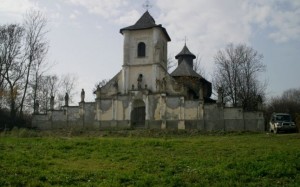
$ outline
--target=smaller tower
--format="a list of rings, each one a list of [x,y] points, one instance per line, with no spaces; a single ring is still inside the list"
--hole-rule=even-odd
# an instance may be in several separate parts
[[[192,53],[191,53],[187,46],[186,47],[186,43],[183,48],[175,57],[178,61],[178,65],[176,69],[171,73],[171,76],[178,82],[182,84],[187,88],[188,92],[186,96],[187,99],[192,99],[190,100],[197,99],[203,100],[206,102],[212,102],[214,101],[210,98],[212,91],[212,87],[210,82],[209,82],[196,72],[193,69],[193,60],[197,57]]]
[[[178,62],[178,66],[183,62],[181,61],[186,60],[187,64],[192,68],[193,68],[193,60],[197,57],[192,53],[191,53],[186,45],[186,43],[180,53],[178,53],[175,57],[176,60],[177,58]]]

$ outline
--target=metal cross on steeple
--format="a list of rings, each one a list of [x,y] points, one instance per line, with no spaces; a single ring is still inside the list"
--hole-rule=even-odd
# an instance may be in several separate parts
[[[143,7],[148,11],[151,7],[152,9],[152,6],[149,1],[150,0],[146,0],[144,4],[143,3]]]
[[[185,46],[188,40],[187,36],[185,36],[184,41]],[[181,41],[182,41],[182,40],[181,39]]]

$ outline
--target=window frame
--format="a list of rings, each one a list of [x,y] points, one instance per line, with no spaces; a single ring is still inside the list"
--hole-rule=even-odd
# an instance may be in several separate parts
[[[142,58],[146,57],[146,46],[145,42],[139,42],[137,46],[137,56],[138,58]]]

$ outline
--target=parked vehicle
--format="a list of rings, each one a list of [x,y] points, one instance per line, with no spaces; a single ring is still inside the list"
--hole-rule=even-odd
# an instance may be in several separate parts
[[[291,115],[287,113],[273,113],[271,117],[271,119],[269,124],[270,128],[269,130],[270,132],[274,132],[275,134],[279,132],[280,131],[286,131],[284,132],[291,131],[296,132],[297,130],[297,128],[295,124],[292,120]]]

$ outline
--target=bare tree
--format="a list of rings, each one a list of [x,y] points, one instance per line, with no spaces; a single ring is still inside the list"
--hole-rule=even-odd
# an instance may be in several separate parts
[[[6,73],[10,70],[10,68],[14,61],[18,60],[20,58],[21,52],[22,42],[22,38],[24,31],[22,27],[16,24],[9,24],[11,25],[6,25],[0,26],[0,88],[3,88],[4,86],[5,77]]]
[[[282,99],[287,100],[294,102],[298,104],[300,104],[300,88],[296,89],[291,89],[284,91],[282,95]]]
[[[48,102],[50,102],[50,98],[53,96],[56,101],[58,101],[58,97],[59,93],[58,94],[59,86],[59,80],[57,76],[55,75],[47,75],[49,76],[44,76],[44,83],[42,85],[42,97],[44,98],[40,99],[44,102],[45,113],[49,109],[48,106]],[[56,102],[57,104],[59,103],[57,102]]]
[[[241,106],[247,110],[251,110],[255,109],[258,98],[262,98],[264,96],[265,84],[262,84],[258,78],[258,74],[265,71],[265,66],[262,62],[263,56],[256,51],[254,49],[243,44],[239,44],[235,47],[233,44],[229,44],[224,50],[220,50],[215,57],[216,70],[214,76],[214,84],[216,90],[222,87],[223,93],[224,101],[230,103],[234,106]]]
[[[56,96],[58,94],[59,80],[57,76],[58,75],[49,75],[51,76],[47,76],[47,80],[49,81],[47,81],[49,86],[50,96]]]
[[[35,78],[34,82],[35,86],[33,90],[34,91],[33,106],[35,111],[36,103],[36,92],[38,84],[39,68],[44,61],[46,55],[48,50],[48,42],[45,36],[47,32],[46,28],[47,20],[45,16],[39,11],[33,10],[27,13],[24,19],[25,37],[26,64],[27,68],[24,86],[24,90],[21,102],[20,114],[23,115],[24,103],[27,93],[28,86],[30,82],[30,76],[33,70],[33,66],[38,67],[34,69],[35,73]]]
[[[7,27],[9,26],[5,25],[0,25],[0,92],[1,96],[3,93],[3,89],[4,85],[3,86],[4,80],[4,75],[5,75],[7,70],[6,66],[6,62],[8,50],[7,51],[8,41],[9,40],[8,38],[9,36]]]
[[[193,70],[203,77],[206,77],[206,73],[204,68],[203,68],[201,64],[202,58],[199,53],[196,57],[196,59],[194,61],[193,66]]]
[[[284,91],[280,97],[277,97],[271,98],[269,105],[270,109],[273,112],[281,112],[294,113],[296,112],[300,114],[300,88],[296,89],[291,89]]]
[[[47,112],[49,108],[48,103],[49,105],[51,94],[51,82],[52,76],[40,76],[39,79],[39,83],[41,84],[36,84],[39,86],[37,87],[33,87],[37,89],[33,92],[33,98],[34,98],[39,101],[40,107],[40,111],[43,113],[47,113]]]
[[[170,72],[177,64],[176,61],[175,61],[173,56],[171,55],[169,55],[167,59],[167,70],[170,74]]]
[[[67,75],[62,75],[59,82],[59,88],[60,86],[58,97],[59,106],[63,106],[64,98],[65,94],[67,93],[69,96],[69,101],[70,103],[74,102],[74,96],[77,92],[75,91],[78,79],[78,77],[76,75],[72,74],[65,74]]]
[[[1,48],[0,54],[1,62],[0,66],[1,66],[0,72],[1,82],[1,88],[4,93],[3,95],[7,97],[9,104],[11,119],[15,120],[18,107],[16,101],[17,97],[20,93],[21,87],[20,81],[23,77],[25,68],[24,65],[24,60],[22,57],[22,39],[24,31],[22,27],[18,25],[12,24],[10,25],[5,25],[1,27],[0,46],[1,44],[0,50]]]
[[[31,100],[35,99],[39,101],[39,106],[40,112],[45,113],[47,113],[48,110],[50,105],[49,104],[51,96],[55,97],[56,100],[58,96],[58,86],[59,88],[58,81],[59,81],[57,76],[55,75],[44,75],[42,74],[38,76],[38,84],[30,84],[30,88],[32,91],[28,93],[28,97],[26,97],[29,101],[33,101]]]
[[[49,86],[44,84],[49,84],[49,76],[44,76],[48,69],[47,64],[44,60],[45,54],[43,53],[37,53],[37,55],[38,55],[36,60],[31,66],[31,77],[29,81],[30,89],[29,93],[27,94],[32,96],[30,101],[29,102],[31,105],[33,100],[33,107],[32,107],[35,111],[35,107],[36,101],[41,101],[39,97],[39,94],[46,94],[46,92],[48,96],[49,88]],[[38,93],[43,90],[45,90],[41,93]],[[45,52],[47,51],[42,51]]]

